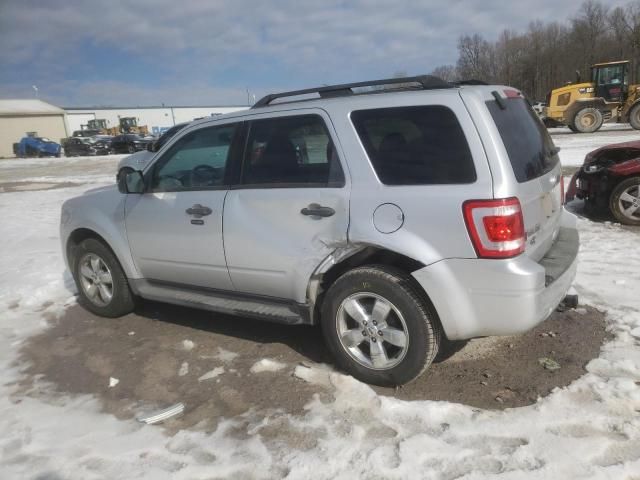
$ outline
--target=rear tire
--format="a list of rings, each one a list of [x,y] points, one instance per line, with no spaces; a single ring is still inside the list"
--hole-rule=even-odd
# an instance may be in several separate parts
[[[79,294],[79,303],[90,312],[103,317],[119,317],[133,311],[135,305],[134,298],[129,286],[128,281],[117,259],[111,250],[103,243],[93,238],[89,238],[81,242],[77,247],[74,253],[73,275]]]
[[[573,125],[569,124],[566,126],[574,133],[578,133],[578,129],[577,131],[576,129]]]
[[[629,122],[633,129],[640,130],[640,103],[639,103],[637,104],[631,108],[629,115]]]
[[[592,133],[600,129],[604,120],[601,112],[597,108],[587,107],[578,111],[574,118],[573,125],[578,132],[583,133]]]
[[[136,152],[136,148],[132,145],[129,145],[127,149],[128,153],[132,154]]]
[[[616,219],[621,223],[628,225],[640,226],[640,177],[631,177],[621,182],[614,188],[610,197],[609,206],[610,210]]]
[[[384,386],[394,386],[406,384],[420,376],[429,366],[437,354],[441,336],[439,322],[429,302],[411,277],[404,272],[390,267],[377,265],[359,267],[345,273],[329,288],[322,306],[321,324],[324,338],[339,367],[358,379],[367,383]]]

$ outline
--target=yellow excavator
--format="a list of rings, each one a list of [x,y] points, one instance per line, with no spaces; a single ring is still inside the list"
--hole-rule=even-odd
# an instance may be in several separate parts
[[[627,60],[595,64],[591,67],[591,82],[581,82],[578,76],[577,82],[552,90],[547,97],[547,105],[544,110],[544,119],[546,124],[562,124],[570,128],[573,132],[582,133],[590,133],[599,130],[605,121],[624,123],[629,122],[634,129],[640,129],[640,75],[632,70],[631,62]]]

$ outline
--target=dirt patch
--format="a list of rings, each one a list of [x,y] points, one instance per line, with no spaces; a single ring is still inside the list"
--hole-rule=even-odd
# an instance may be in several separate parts
[[[318,329],[313,327],[291,327],[149,302],[145,302],[137,312],[119,319],[101,319],[76,306],[69,308],[61,319],[51,320],[51,328],[29,340],[22,348],[20,359],[25,375],[16,394],[47,395],[46,389],[32,389],[35,379],[51,382],[57,392],[95,395],[103,401],[105,410],[121,418],[130,418],[143,411],[183,402],[186,407],[184,415],[166,423],[170,431],[195,426],[207,430],[213,429],[221,417],[230,417],[250,410],[269,411],[280,409],[298,415],[315,392],[328,399],[332,392],[293,376],[294,368],[301,363],[332,363]],[[530,404],[556,387],[565,386],[583,374],[586,363],[597,356],[605,335],[604,314],[593,309],[581,308],[553,315],[534,330],[522,336],[480,339],[450,346],[420,379],[400,389],[375,388],[379,393],[409,400],[423,399],[452,401],[485,408],[505,408]],[[539,362],[539,358],[549,358],[561,365],[558,370],[547,370]],[[109,387],[111,377],[120,380],[115,387]],[[261,362],[259,369],[253,366],[264,358],[275,362]]]

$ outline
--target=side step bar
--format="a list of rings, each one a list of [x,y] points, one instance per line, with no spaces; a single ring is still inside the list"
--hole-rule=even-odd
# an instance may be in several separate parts
[[[232,315],[247,317],[290,325],[307,324],[312,324],[309,312],[310,306],[291,301],[226,292],[214,290],[193,288],[161,282],[150,281],[143,279],[129,279],[129,283],[135,294],[145,299],[217,312]]]

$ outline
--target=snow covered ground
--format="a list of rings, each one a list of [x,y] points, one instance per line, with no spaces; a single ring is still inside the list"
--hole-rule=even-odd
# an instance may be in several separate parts
[[[306,381],[325,386],[332,394],[331,400],[318,396],[308,404],[304,415],[294,417],[277,411],[254,411],[223,421],[215,432],[183,431],[168,437],[160,427],[119,420],[101,412],[97,400],[88,396],[48,395],[47,400],[16,394],[16,383],[23,367],[14,361],[24,339],[47,327],[47,322],[74,302],[73,285],[60,256],[58,229],[60,203],[92,186],[113,182],[117,158],[0,161],[0,182],[69,182],[83,185],[47,190],[0,193],[0,458],[0,479],[84,479],[146,478],[151,479],[272,478],[307,479],[387,478],[472,479],[639,479],[640,475],[640,273],[639,230],[580,218],[581,242],[580,264],[575,287],[584,302],[606,311],[611,337],[598,358],[589,363],[586,376],[528,407],[491,412],[453,403],[428,401],[407,402],[378,395],[367,386],[322,366],[297,366],[295,374]],[[578,162],[583,150],[636,137],[638,132],[621,131],[594,135],[553,135],[564,163]],[[269,359],[255,368],[274,370]],[[39,381],[33,388],[47,393],[47,385]]]
[[[555,128],[549,129],[555,144],[561,148],[559,156],[564,167],[578,166],[582,165],[585,156],[588,152],[607,144],[617,143],[640,140],[640,131],[634,130],[627,124],[605,124],[600,131],[594,134],[574,134],[567,128]]]

